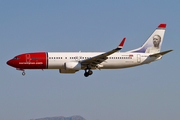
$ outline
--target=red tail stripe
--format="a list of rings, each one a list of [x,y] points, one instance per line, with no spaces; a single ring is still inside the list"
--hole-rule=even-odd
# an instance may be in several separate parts
[[[166,24],[161,24],[157,27],[160,28],[166,28]]]

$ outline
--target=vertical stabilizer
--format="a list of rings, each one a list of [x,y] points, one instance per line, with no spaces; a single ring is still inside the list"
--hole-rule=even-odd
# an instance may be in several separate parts
[[[166,24],[160,24],[158,27],[148,39],[143,45],[142,47],[129,51],[127,52],[133,52],[148,53],[159,53],[160,51],[163,40],[164,35],[166,26]]]

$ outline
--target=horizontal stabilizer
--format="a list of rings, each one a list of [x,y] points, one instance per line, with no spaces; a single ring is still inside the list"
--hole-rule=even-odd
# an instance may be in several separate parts
[[[150,57],[154,57],[161,56],[170,52],[174,50],[169,50],[167,51],[166,51],[154,54],[150,55]]]

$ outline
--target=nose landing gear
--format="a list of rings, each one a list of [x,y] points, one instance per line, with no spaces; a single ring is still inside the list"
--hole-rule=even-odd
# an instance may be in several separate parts
[[[24,71],[22,73],[23,77],[25,74],[25,70],[21,68],[16,68],[16,70]]]
[[[23,77],[25,74],[24,70],[22,73]]]

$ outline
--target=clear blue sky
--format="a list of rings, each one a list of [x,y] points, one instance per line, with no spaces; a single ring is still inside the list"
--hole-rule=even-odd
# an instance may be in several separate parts
[[[180,65],[179,61],[180,43],[180,2],[171,0],[162,1],[158,0],[145,1],[143,0],[130,1],[114,0],[58,0],[60,1],[38,0],[21,1],[19,0],[5,0],[0,2],[0,71],[0,120],[28,120],[33,118],[80,115],[89,120],[176,120],[180,118],[180,84],[179,73]],[[59,74],[59,70],[26,70],[26,75],[22,76],[20,71],[6,65],[6,61],[12,58],[16,55],[28,52],[55,52],[69,52],[82,50],[86,52],[91,51],[105,52],[110,50],[117,46],[124,37],[127,37],[123,50],[124,52],[141,46],[160,23],[166,23],[167,26],[161,51],[174,49],[174,51],[166,55],[160,60],[150,64],[132,68],[113,70],[96,70],[93,75],[87,78],[84,77],[84,71],[77,72],[76,74],[69,75]]]

